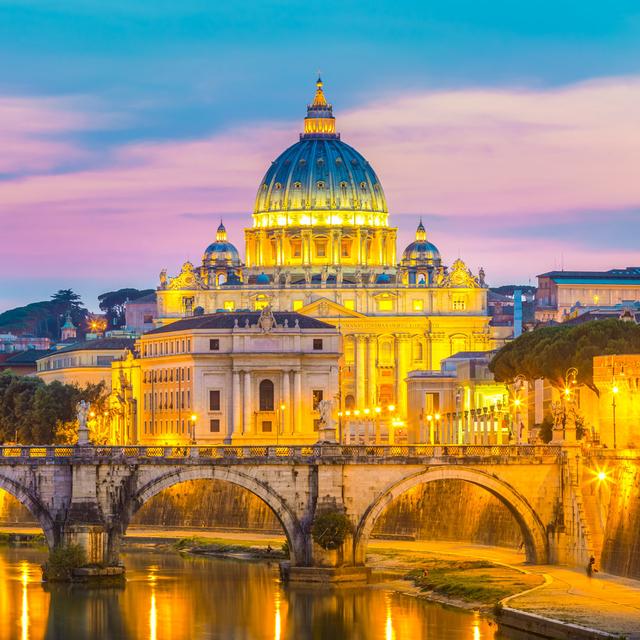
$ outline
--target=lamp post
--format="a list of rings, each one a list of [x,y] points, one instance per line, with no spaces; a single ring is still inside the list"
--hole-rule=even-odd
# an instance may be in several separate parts
[[[616,429],[616,397],[619,391],[618,386],[614,384],[612,388],[612,408],[613,430],[613,448],[615,449],[617,448]]]
[[[522,400],[520,396],[520,392],[527,380],[524,375],[518,374],[513,380],[515,396],[513,404],[515,409],[514,416],[514,426],[518,429],[517,436],[517,444],[521,444],[522,438],[522,425],[521,412]]]
[[[196,414],[192,414],[190,417],[191,435],[191,442],[192,446],[196,442],[195,435],[196,422],[197,418]]]
[[[562,426],[563,436],[563,442],[566,438],[567,407],[566,406],[567,401],[571,400],[571,385],[575,385],[577,381],[578,369],[574,367],[570,367],[565,374],[565,385],[563,393],[563,422]]]

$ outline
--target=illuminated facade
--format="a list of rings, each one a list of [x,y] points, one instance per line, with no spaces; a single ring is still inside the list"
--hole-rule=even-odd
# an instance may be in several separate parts
[[[342,409],[395,404],[400,418],[407,418],[406,377],[413,369],[439,369],[442,359],[461,351],[487,351],[497,344],[489,321],[484,273],[474,276],[460,258],[447,268],[437,248],[427,238],[427,231],[420,220],[415,239],[397,259],[396,252],[396,228],[389,225],[389,215],[383,188],[373,168],[360,153],[342,141],[336,127],[331,105],[325,99],[322,83],[319,79],[314,101],[308,107],[301,138],[272,163],[259,185],[253,215],[253,225],[245,230],[245,262],[228,238],[221,222],[214,242],[205,250],[200,267],[188,261],[174,278],[162,271],[158,291],[158,327],[197,313],[211,314],[220,311],[258,310],[268,306],[276,312],[297,312],[337,326],[343,337],[343,357],[340,375],[340,404]]]
[[[267,307],[260,312],[234,312],[190,317],[148,332],[138,342],[139,357],[129,356],[113,365],[112,396],[117,417],[113,425],[112,439],[117,442],[171,444],[193,442],[218,444],[230,443],[316,442],[319,437],[319,403],[323,400],[333,400],[337,394],[341,335],[334,326],[304,315],[288,312],[272,312]]]

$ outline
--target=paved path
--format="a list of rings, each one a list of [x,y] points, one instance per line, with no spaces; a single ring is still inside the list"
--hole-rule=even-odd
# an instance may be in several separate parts
[[[546,584],[524,595],[512,599],[507,603],[510,607],[565,621],[622,635],[630,639],[640,639],[640,582],[607,574],[597,573],[590,580],[584,571],[554,565],[536,566],[525,565],[524,554],[510,549],[449,542],[415,542],[371,540],[370,549],[401,549],[412,554],[420,553],[480,558],[518,568],[529,572],[548,576],[551,580]]]

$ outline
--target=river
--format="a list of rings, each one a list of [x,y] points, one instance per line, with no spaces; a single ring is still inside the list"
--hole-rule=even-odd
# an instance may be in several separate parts
[[[365,640],[487,640],[496,637],[495,625],[475,613],[462,611],[427,602],[380,587],[343,588],[336,590],[282,586],[278,579],[277,565],[226,559],[217,559],[144,551],[122,554],[127,571],[126,587],[88,589],[80,585],[42,585],[40,565],[47,556],[44,551],[27,548],[0,547],[0,640]]]

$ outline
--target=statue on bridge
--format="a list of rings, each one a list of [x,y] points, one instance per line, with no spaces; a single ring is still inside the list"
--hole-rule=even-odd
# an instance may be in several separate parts
[[[78,439],[77,444],[81,446],[86,446],[91,444],[89,437],[89,430],[87,424],[87,419],[90,409],[90,404],[83,400],[78,403],[77,408],[78,430]]]
[[[318,404],[318,411],[320,415],[319,436],[320,436],[319,441],[325,443],[336,443],[336,428],[332,413],[333,413],[333,402],[330,400],[321,400]]]

